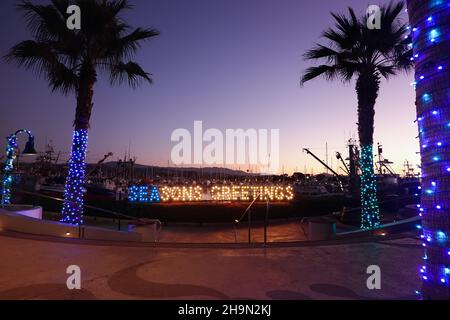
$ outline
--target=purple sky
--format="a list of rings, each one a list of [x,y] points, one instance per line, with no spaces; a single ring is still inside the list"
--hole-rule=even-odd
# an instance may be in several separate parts
[[[205,128],[231,128],[280,129],[280,161],[286,172],[312,170],[316,173],[324,170],[315,161],[301,152],[301,147],[308,147],[325,159],[325,143],[328,142],[330,158],[337,150],[346,153],[345,144],[349,137],[357,137],[356,120],[356,97],[353,84],[346,85],[318,80],[308,83],[303,89],[298,85],[301,72],[311,64],[302,61],[302,54],[319,40],[320,33],[333,23],[329,11],[344,12],[349,5],[362,14],[367,7],[366,1],[356,0],[331,1],[327,0],[132,0],[136,10],[129,11],[125,16],[132,26],[155,27],[161,31],[161,36],[144,45],[137,59],[154,78],[154,85],[143,87],[134,91],[126,86],[111,87],[101,78],[96,87],[88,150],[88,161],[98,161],[106,152],[113,151],[116,158],[123,155],[130,142],[132,154],[143,164],[167,165],[173,145],[170,141],[172,130],[184,127],[192,131],[194,120],[202,120]],[[28,128],[35,133],[38,151],[43,151],[46,141],[52,140],[57,150],[65,152],[70,150],[75,101],[73,96],[64,97],[50,92],[45,81],[36,77],[33,73],[19,69],[2,61],[0,65],[0,90],[1,94],[0,137],[4,137],[19,128]],[[400,173],[405,159],[418,163],[417,128],[412,124],[415,117],[414,94],[410,84],[414,75],[400,76],[387,82],[383,81],[376,109],[375,142],[383,142],[385,156],[396,163],[395,169]],[[2,32],[0,54],[4,55],[11,46],[30,37],[20,15],[14,8],[15,0],[1,0],[0,5],[0,24]],[[389,2],[377,0],[380,5]],[[0,147],[5,148],[3,138]],[[41,4],[48,1],[34,1]]]

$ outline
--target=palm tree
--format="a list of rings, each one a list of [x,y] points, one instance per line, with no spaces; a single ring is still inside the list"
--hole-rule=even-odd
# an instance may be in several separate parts
[[[13,47],[6,56],[6,60],[15,62],[19,65],[35,72],[47,80],[52,91],[58,91],[64,94],[75,93],[76,99],[76,107],[72,151],[66,185],[61,221],[77,225],[82,225],[85,170],[85,162],[87,142],[87,136],[93,104],[94,86],[97,82],[98,72],[106,72],[112,85],[127,82],[134,89],[142,82],[152,83],[151,75],[143,70],[141,66],[132,60],[142,41],[155,37],[160,33],[154,29],[131,28],[120,16],[123,11],[132,7],[127,0],[108,1],[104,0],[52,0],[50,5],[35,5],[30,1],[24,0],[17,6],[23,13],[34,39],[21,42]],[[76,4],[81,10],[81,30],[69,30],[66,23],[69,16],[66,12],[70,4]]]
[[[450,90],[450,65],[448,61],[450,49],[450,38],[443,33],[450,28],[448,1],[424,0],[408,0],[408,10],[413,37],[413,43],[415,62],[417,122],[419,126],[419,133],[421,148],[422,170],[422,191],[421,208],[423,235],[425,249],[424,264],[420,269],[423,281],[421,294],[424,299],[450,299],[450,199],[449,195],[450,185],[449,172],[450,174],[449,131],[450,102],[448,94]]]
[[[376,191],[376,178],[374,174],[373,159],[373,141],[375,105],[380,89],[380,82],[382,78],[388,78],[402,71],[407,71],[411,66],[411,52],[405,39],[408,33],[407,25],[403,24],[400,19],[400,15],[404,7],[403,3],[391,4],[381,7],[381,29],[367,29],[367,16],[358,18],[352,8],[348,8],[349,16],[340,15],[332,13],[335,23],[335,27],[323,32],[322,37],[329,41],[328,45],[317,44],[314,48],[306,52],[304,56],[306,60],[323,60],[324,64],[308,68],[305,72],[301,80],[302,85],[311,80],[321,76],[328,80],[339,80],[343,82],[349,82],[356,77],[356,89],[358,104],[358,130],[361,149],[360,165],[361,171],[360,192],[362,212],[361,217],[361,228],[370,229],[377,227],[380,222],[379,210]]]

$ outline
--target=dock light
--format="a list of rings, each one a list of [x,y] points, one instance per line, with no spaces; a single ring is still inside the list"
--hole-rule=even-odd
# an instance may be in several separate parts
[[[70,236],[71,235],[68,231],[66,234],[66,236]]]
[[[37,151],[35,150],[34,141],[34,137],[30,135],[25,147],[23,151],[22,150],[22,155],[33,156],[33,155],[37,155]]]
[[[444,67],[440,66],[439,65],[438,70],[443,70],[443,68]]]

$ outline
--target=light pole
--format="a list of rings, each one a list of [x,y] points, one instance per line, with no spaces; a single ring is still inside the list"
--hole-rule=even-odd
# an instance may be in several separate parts
[[[24,155],[34,155],[37,153],[34,147],[34,137],[29,130],[20,129],[11,135],[7,138],[6,155],[6,159],[4,167],[4,175],[2,181],[1,206],[9,205],[11,202],[11,187],[13,179],[12,175],[13,169],[14,160],[16,159],[16,151],[18,148],[17,139],[17,135],[21,133],[26,133],[28,136],[28,140],[24,149],[22,153]]]

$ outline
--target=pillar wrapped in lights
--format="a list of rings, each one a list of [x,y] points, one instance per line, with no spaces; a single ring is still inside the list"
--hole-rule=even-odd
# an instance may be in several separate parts
[[[415,76],[417,120],[418,125],[421,150],[422,172],[422,202],[419,208],[422,218],[423,232],[422,237],[425,250],[423,265],[419,271],[423,281],[422,290],[417,292],[425,299],[450,299],[450,246],[449,242],[450,228],[450,0],[408,0],[408,11],[410,19],[415,66]]]
[[[85,191],[84,187],[85,173],[85,162],[87,146],[87,130],[83,129],[79,129],[74,131],[72,148],[68,175],[66,179],[64,198],[65,201],[63,205],[62,216],[61,222],[69,223],[75,225],[79,225],[83,224],[83,210],[84,204],[83,200]]]
[[[17,142],[16,135],[12,135],[7,138],[6,155],[6,159],[4,169],[4,174],[2,182],[2,188],[1,205],[9,205],[11,202],[11,187],[13,179],[12,178],[13,164],[16,157],[15,152],[17,148]]]
[[[28,141],[24,150],[22,153],[24,155],[35,155],[36,153],[34,146],[34,137],[30,131],[22,129],[17,131],[11,135],[7,138],[6,155],[6,159],[4,167],[4,175],[2,180],[1,191],[1,204],[2,206],[11,204],[11,188],[13,181],[13,165],[16,158],[16,151],[18,147],[17,140],[17,134],[24,133],[28,135]]]

